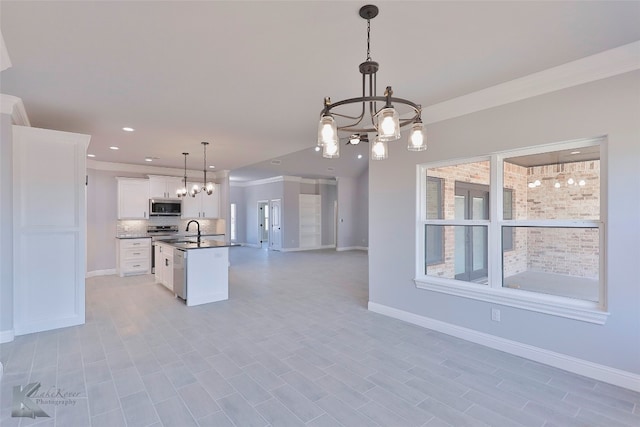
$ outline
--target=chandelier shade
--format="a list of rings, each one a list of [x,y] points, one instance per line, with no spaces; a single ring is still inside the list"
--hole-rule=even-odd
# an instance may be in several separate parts
[[[365,62],[359,64],[359,70],[362,75],[362,87],[361,96],[334,102],[328,97],[324,97],[324,106],[320,114],[320,120],[318,130],[318,146],[323,147],[323,157],[334,158],[339,156],[340,132],[350,134],[347,144],[356,145],[362,141],[368,142],[368,133],[377,134],[372,149],[371,159],[386,159],[388,155],[388,148],[386,143],[397,140],[401,137],[401,129],[411,126],[412,130],[409,139],[409,146],[411,151],[422,151],[426,145],[424,129],[421,119],[421,105],[406,99],[393,97],[393,91],[391,86],[387,86],[383,96],[377,95],[376,82],[376,75],[380,65],[371,59],[370,50],[370,21],[378,15],[379,9],[374,5],[365,5],[359,9],[359,16],[367,21],[367,54]],[[385,143],[384,155],[380,153],[374,154],[373,147],[377,146],[379,152],[383,146],[378,143]],[[419,142],[418,129],[415,125],[419,123],[423,142]],[[394,106],[403,106],[406,111],[400,114]],[[353,105],[360,106],[354,114]],[[326,145],[331,146],[325,150]]]

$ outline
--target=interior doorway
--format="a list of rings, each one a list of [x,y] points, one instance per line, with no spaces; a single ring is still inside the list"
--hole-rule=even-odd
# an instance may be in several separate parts
[[[258,243],[260,248],[269,248],[269,201],[258,201]]]
[[[281,250],[282,246],[281,214],[281,199],[275,199],[270,201],[270,210],[271,210],[269,219],[271,220],[269,247],[273,250]]]

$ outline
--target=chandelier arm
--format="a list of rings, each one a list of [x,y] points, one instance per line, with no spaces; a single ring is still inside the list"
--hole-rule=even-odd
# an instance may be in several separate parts
[[[405,99],[385,96],[366,96],[364,97],[359,97],[342,100],[326,106],[322,113],[332,114],[336,116],[343,116],[337,113],[331,113],[332,109],[345,105],[360,103],[388,102],[389,101],[394,104],[405,105],[411,107],[414,111],[413,117],[402,119],[400,121],[400,127],[402,128],[413,123],[420,118],[421,112],[421,106],[411,101]],[[377,128],[373,125],[370,127],[356,127],[360,122],[359,120],[358,122],[338,127],[338,130],[353,133],[360,133],[377,132]]]

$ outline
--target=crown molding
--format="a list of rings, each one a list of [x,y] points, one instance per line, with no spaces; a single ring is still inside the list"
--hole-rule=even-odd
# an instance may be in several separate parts
[[[11,67],[12,65],[6,45],[3,37],[1,31],[0,33],[0,71],[3,71]]]
[[[424,123],[430,124],[533,97],[640,69],[640,41],[631,43],[520,78],[426,107],[422,109],[422,118]]]
[[[21,99],[12,95],[0,94],[0,103],[1,113],[10,115],[12,119],[12,124],[17,125],[31,127],[24,105]]]
[[[184,177],[184,169],[172,168],[156,166],[138,165],[125,163],[107,162],[99,161],[91,159],[87,159],[86,165],[86,169],[127,173],[132,173],[144,175],[153,175],[179,177]],[[198,170],[187,170],[187,179],[202,179],[202,171]],[[214,179],[223,178],[228,175],[228,171],[222,170],[220,171],[212,172],[208,172],[208,176],[210,173]]]
[[[279,176],[257,180],[249,181],[230,181],[230,186],[235,187],[245,187],[269,184],[279,182],[294,182],[308,184],[316,184],[335,185],[338,183],[334,180],[322,179],[311,179],[293,176]]]

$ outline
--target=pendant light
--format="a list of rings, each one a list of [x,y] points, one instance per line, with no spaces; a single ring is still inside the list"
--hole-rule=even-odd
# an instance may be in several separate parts
[[[188,194],[187,187],[187,157],[190,153],[183,152],[184,160],[184,181],[183,179],[184,186],[181,188],[177,190],[177,197],[179,198],[184,197]]]
[[[215,190],[215,185],[211,182],[207,182],[207,176],[206,153],[207,145],[209,145],[209,142],[201,142],[202,146],[203,144],[204,158],[203,173],[204,177],[202,186],[197,185],[199,184],[194,184],[189,193],[194,198],[198,193],[203,192],[208,195],[212,195]]]

